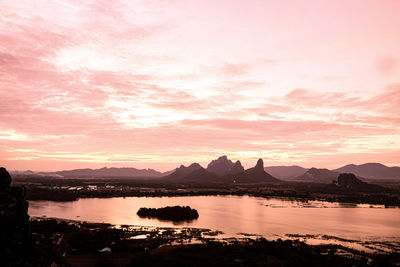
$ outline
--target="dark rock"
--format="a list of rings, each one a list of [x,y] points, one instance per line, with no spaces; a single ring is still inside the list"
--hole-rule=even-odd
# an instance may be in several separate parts
[[[0,256],[3,266],[28,266],[32,259],[33,245],[29,229],[28,203],[25,199],[26,191],[24,187],[10,187],[11,177],[5,168],[0,168],[0,219]]]

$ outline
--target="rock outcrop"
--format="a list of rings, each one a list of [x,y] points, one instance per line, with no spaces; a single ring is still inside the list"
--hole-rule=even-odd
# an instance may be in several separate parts
[[[1,167],[0,170],[0,258],[3,266],[29,266],[32,259],[33,247],[32,239],[30,234],[29,227],[28,203],[25,199],[26,191],[24,187],[11,187],[11,177],[7,170]]]

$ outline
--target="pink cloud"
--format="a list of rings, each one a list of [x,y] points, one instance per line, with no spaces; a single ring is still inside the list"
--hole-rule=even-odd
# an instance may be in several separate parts
[[[400,86],[394,75],[376,75],[376,67],[384,74],[396,73],[396,59],[384,57],[378,65],[372,55],[393,54],[400,45],[397,33],[400,21],[393,11],[398,9],[398,2],[386,1],[387,5],[369,2],[362,6],[346,3],[346,10],[339,4],[331,3],[329,8],[319,4],[311,6],[256,3],[239,4],[189,1],[185,4],[173,2],[76,1],[32,4],[13,1],[3,5],[0,15],[0,160],[15,169],[46,169],[48,164],[62,168],[110,165],[127,166],[130,162],[137,167],[158,167],[168,169],[178,164],[194,161],[205,162],[222,153],[230,154],[246,163],[261,156],[272,162],[289,162],[327,167],[352,161],[378,161],[394,164],[399,153],[400,99]],[[352,17],[347,15],[358,9],[363,9]],[[331,24],[333,16],[339,25]]]

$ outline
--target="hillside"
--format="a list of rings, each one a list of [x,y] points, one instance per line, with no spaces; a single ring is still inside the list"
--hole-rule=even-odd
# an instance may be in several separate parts
[[[343,173],[353,173],[358,176],[363,177],[370,179],[400,179],[400,167],[389,167],[385,165],[378,163],[368,163],[359,165],[350,164],[334,170],[332,171]]]

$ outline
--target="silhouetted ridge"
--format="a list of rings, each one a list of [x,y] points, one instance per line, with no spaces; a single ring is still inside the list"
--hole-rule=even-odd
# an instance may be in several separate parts
[[[163,176],[163,173],[156,171],[152,169],[139,169],[127,167],[118,168],[114,167],[108,168],[104,167],[99,169],[88,169],[90,168],[80,169],[66,170],[54,172],[40,173],[38,174],[45,175],[51,175],[67,177],[159,177]]]
[[[357,165],[353,164],[350,164],[334,170],[335,171],[343,173],[353,173],[358,176],[367,178],[371,179],[394,178],[400,178],[400,167],[389,167],[379,163],[367,163],[365,164]]]

